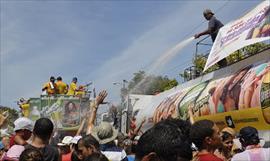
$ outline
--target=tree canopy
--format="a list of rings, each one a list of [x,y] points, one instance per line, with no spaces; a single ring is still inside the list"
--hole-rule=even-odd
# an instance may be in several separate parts
[[[166,76],[162,76],[148,75],[143,71],[140,71],[135,73],[131,81],[129,82],[128,87],[128,91],[133,94],[141,94],[152,95],[157,94],[166,90],[168,90],[178,85],[178,81],[177,83],[176,79],[170,79]]]

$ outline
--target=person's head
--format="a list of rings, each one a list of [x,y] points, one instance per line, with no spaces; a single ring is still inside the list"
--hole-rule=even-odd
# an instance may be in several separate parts
[[[79,152],[78,143],[81,138],[83,137],[81,136],[74,136],[72,140],[71,141],[73,151],[71,157],[72,159],[70,160],[75,161],[81,161],[83,159],[82,154],[83,153]]]
[[[230,136],[231,134],[233,138],[235,138],[236,134],[236,133],[234,129],[230,127],[226,127],[224,128],[223,128],[221,132],[226,132],[230,134]]]
[[[24,98],[20,98],[19,102],[20,101],[21,102],[25,102],[25,99]]]
[[[73,138],[72,136],[65,136],[60,143],[57,144],[62,153],[65,154],[69,153],[71,150],[70,148],[71,142]]]
[[[118,132],[117,139],[116,137],[117,142],[117,146],[121,147],[122,149],[124,147],[124,143],[123,143],[126,139],[127,138],[122,132]]]
[[[211,18],[214,14],[210,9],[205,9],[203,13],[203,17],[204,16],[206,20],[210,20]]]
[[[39,150],[32,148],[28,149],[27,149],[22,152],[20,156],[19,161],[44,161],[43,155],[42,154]]]
[[[65,106],[66,113],[67,112],[75,111],[76,109],[76,104],[73,102],[69,101]]]
[[[118,135],[118,131],[108,122],[101,122],[99,126],[95,127],[92,132],[92,135],[98,140],[100,144],[109,144],[113,142],[117,137]]]
[[[44,141],[44,143],[48,143],[49,140],[52,134],[54,127],[54,126],[51,120],[47,118],[41,118],[39,119],[35,122],[35,123],[34,127],[33,132],[34,137],[38,137],[40,139]]]
[[[95,153],[97,152],[94,153],[91,155],[85,158],[84,161],[109,161],[107,157],[103,154],[101,153]]]
[[[200,120],[196,122],[191,126],[190,135],[190,137],[191,141],[195,144],[199,151],[205,149],[216,149],[220,147],[222,145],[221,140],[219,133],[219,129],[214,122],[213,122],[209,120]]]
[[[82,158],[85,158],[95,152],[99,152],[99,146],[100,146],[98,141],[97,141],[91,134],[87,135],[81,138],[78,142],[78,154],[79,158],[81,154]]]
[[[58,78],[57,76],[57,81],[62,81],[62,77],[60,75]]]
[[[233,134],[232,136],[229,132],[223,131],[221,133],[221,137],[223,146],[223,150],[224,149],[228,151],[231,151],[233,146],[234,141],[233,143],[233,137],[234,139]]]
[[[250,145],[255,145],[259,144],[260,140],[259,138],[257,129],[253,127],[249,126],[248,126],[246,127],[245,127],[241,129],[240,128],[239,137],[240,143],[241,143],[243,148],[244,148]]]
[[[50,82],[54,83],[55,81],[55,77],[53,76],[50,77]]]
[[[136,147],[135,160],[138,161],[149,161],[153,160],[158,161],[188,161],[192,159],[192,154],[191,143],[188,136],[190,127],[190,123],[186,121],[174,119],[168,119],[160,122],[156,124],[150,129],[145,132],[140,138]]]
[[[33,123],[32,120],[29,119],[25,117],[20,117],[22,118],[17,118],[19,119],[15,120],[14,124],[15,126],[14,130],[16,134],[17,135],[21,136],[24,140],[28,140],[31,136],[33,127]]]
[[[77,77],[74,77],[72,80],[72,82],[77,83]]]

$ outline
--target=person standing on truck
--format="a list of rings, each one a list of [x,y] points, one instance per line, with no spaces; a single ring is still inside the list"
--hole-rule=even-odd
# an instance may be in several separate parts
[[[208,21],[209,21],[208,24],[208,29],[205,30],[205,31],[198,33],[194,35],[195,39],[199,38],[200,36],[207,35],[211,35],[212,42],[214,42],[216,38],[220,28],[224,26],[214,15],[214,13],[209,9],[205,9],[203,13],[204,18]],[[221,60],[217,63],[220,67],[223,67],[227,65],[227,62],[225,58]]]
[[[19,105],[19,109],[20,108],[22,113],[24,117],[29,117],[30,111],[30,107],[29,100],[25,100],[24,98],[20,98],[20,100],[16,103]]]
[[[57,83],[56,81],[57,89],[57,94],[66,94],[68,90],[68,88],[67,84],[62,81],[62,77],[60,76],[58,77],[57,78]]]
[[[42,91],[44,92],[45,90],[48,95],[53,95],[57,93],[57,86],[55,82],[55,77],[51,76],[50,79],[50,81],[43,86]]]
[[[78,91],[77,86],[77,77],[74,77],[72,80],[71,85],[70,83],[69,89],[67,95],[74,96],[75,96],[76,91]]]

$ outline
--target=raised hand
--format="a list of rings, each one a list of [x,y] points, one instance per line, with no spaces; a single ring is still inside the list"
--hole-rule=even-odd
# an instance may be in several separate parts
[[[98,95],[96,98],[96,100],[95,105],[98,106],[103,103],[104,99],[106,98],[108,94],[106,90],[102,90]]]

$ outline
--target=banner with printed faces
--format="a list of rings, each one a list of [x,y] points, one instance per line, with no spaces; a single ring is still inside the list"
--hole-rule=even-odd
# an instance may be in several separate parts
[[[265,61],[252,64],[245,67],[240,70],[218,79],[212,79],[195,84],[187,88],[176,88],[164,93],[152,97],[150,101],[143,101],[143,99],[138,100],[142,109],[138,113],[133,115],[136,119],[136,123],[138,126],[143,118],[146,118],[146,122],[143,127],[144,131],[160,121],[169,118],[189,119],[188,111],[191,107],[193,111],[195,120],[208,119],[213,121],[221,128],[228,126],[238,130],[245,126],[253,126],[260,130],[270,130],[270,60],[265,60]]]
[[[89,106],[89,101],[85,102],[82,102],[79,98],[75,97],[66,97],[63,96],[59,97],[48,97],[34,98],[30,99],[30,113],[29,118],[34,121],[35,121],[41,117],[51,118],[49,119],[53,120],[54,125],[57,129],[70,130],[76,130],[79,126],[81,121],[81,117],[87,113],[87,110]]]
[[[206,70],[224,58],[225,58],[231,54],[235,51],[244,47],[258,42],[265,41],[270,39],[270,1],[264,1],[255,8],[245,15],[239,19],[231,22],[227,24],[220,29],[215,41],[211,50],[205,66],[204,71]]]

